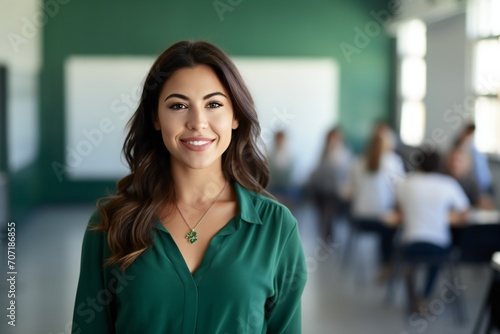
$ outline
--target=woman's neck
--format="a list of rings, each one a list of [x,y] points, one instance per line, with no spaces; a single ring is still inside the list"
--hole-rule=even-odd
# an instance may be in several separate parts
[[[193,205],[202,204],[213,201],[222,190],[226,181],[220,168],[214,169],[206,169],[200,170],[175,168],[173,165],[172,173],[177,200],[178,203],[183,203],[189,205]]]

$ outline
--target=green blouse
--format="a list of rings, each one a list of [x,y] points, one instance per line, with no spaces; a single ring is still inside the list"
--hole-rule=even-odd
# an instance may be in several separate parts
[[[296,220],[287,208],[271,199],[248,190],[235,182],[239,211],[212,239],[200,265],[194,274],[190,272],[176,244],[168,231],[159,221],[155,222],[154,243],[123,272],[116,266],[103,267],[103,262],[110,255],[105,232],[86,230],[83,242],[80,274],[73,317],[73,334],[126,333],[162,333],[238,334],[243,333],[301,333],[301,297],[307,278],[306,266]],[[89,221],[89,227],[99,223],[99,215],[96,211]]]

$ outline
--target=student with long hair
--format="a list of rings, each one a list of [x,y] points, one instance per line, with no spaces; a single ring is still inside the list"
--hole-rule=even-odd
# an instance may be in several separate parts
[[[301,333],[300,302],[307,272],[296,221],[287,208],[270,198],[264,189],[269,177],[265,159],[258,148],[260,128],[252,98],[234,64],[220,49],[209,43],[184,41],[174,44],[158,57],[146,77],[139,105],[129,124],[129,130],[123,149],[131,173],[118,181],[116,194],[98,201],[98,209],[90,219],[83,243],[80,275],[74,311],[73,333],[233,333],[241,332],[264,333]]]
[[[354,168],[353,187],[352,221],[353,227],[359,230],[376,233],[379,237],[380,269],[376,280],[381,281],[387,279],[391,270],[391,263],[393,251],[393,241],[396,229],[392,224],[396,213],[395,184],[402,179],[405,175],[402,159],[395,152],[395,136],[389,126],[383,123],[377,125],[370,140],[364,157],[358,161]]]

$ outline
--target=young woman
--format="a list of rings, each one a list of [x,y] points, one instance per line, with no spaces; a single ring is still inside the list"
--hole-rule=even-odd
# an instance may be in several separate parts
[[[379,244],[380,266],[376,281],[382,282],[388,278],[392,269],[393,240],[396,230],[391,224],[396,212],[395,184],[403,179],[405,175],[402,159],[395,153],[396,143],[394,134],[388,125],[381,123],[376,125],[369,143],[365,156],[355,164],[353,175],[353,201],[351,213],[353,228],[363,231],[376,233],[379,237]]]
[[[296,221],[286,208],[267,196],[264,189],[269,177],[265,160],[257,146],[260,130],[252,98],[234,64],[220,49],[206,42],[178,42],[160,55],[146,77],[140,103],[130,123],[123,151],[132,172],[119,181],[116,194],[98,201],[99,210],[91,217],[83,242],[81,269],[74,312],[73,333],[79,333],[301,333],[300,301],[307,273]]]

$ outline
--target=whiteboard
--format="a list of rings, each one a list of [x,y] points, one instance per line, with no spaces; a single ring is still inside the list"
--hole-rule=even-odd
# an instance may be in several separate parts
[[[302,58],[234,58],[235,62],[250,90],[256,105],[262,132],[261,137],[268,148],[272,149],[273,139],[273,133],[279,130],[285,131],[288,141],[287,145],[293,157],[294,164],[293,179],[296,183],[303,183],[317,163],[326,133],[338,120],[338,66],[332,59]]]
[[[126,135],[125,131],[127,123],[137,108],[144,79],[155,59],[148,57],[83,57],[75,56],[67,59],[65,63],[65,159],[66,175],[71,179],[79,180],[84,179],[116,179],[128,174],[128,167],[122,158],[121,151]]]
[[[65,61],[65,155],[66,177],[77,180],[116,179],[128,174],[128,169],[120,155],[125,136],[126,124],[138,105],[143,81],[155,58],[151,57],[73,56]],[[240,71],[254,98],[262,129],[262,141],[268,146],[272,145],[273,133],[279,130],[285,131],[289,140],[288,145],[295,162],[294,179],[297,184],[303,182],[317,162],[326,132],[338,121],[338,88],[339,66],[333,59],[303,58],[256,58],[234,57],[233,60]]]

